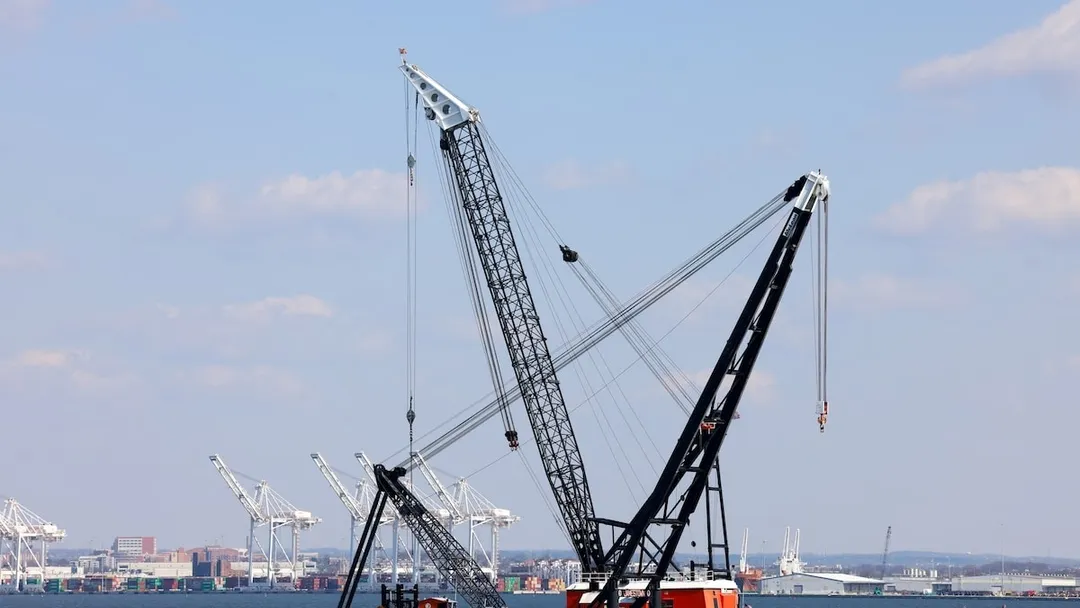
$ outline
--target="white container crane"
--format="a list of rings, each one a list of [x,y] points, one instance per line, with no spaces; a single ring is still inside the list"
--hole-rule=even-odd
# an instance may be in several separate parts
[[[219,473],[249,515],[250,523],[248,542],[248,589],[254,588],[254,548],[257,544],[267,561],[267,585],[273,588],[275,581],[275,558],[279,546],[292,566],[292,575],[295,579],[298,570],[297,557],[299,546],[299,533],[321,522],[320,518],[313,516],[310,512],[300,510],[270,487],[266,481],[258,481],[253,496],[240,484],[235,473],[229,469],[219,455],[215,454],[209,457]],[[277,537],[277,530],[286,526],[292,527],[292,556],[290,557]],[[268,547],[264,549],[261,542],[255,537],[255,528],[266,525],[268,529]]]
[[[373,486],[366,480],[361,480],[357,483],[354,493],[350,493],[345,485],[339,478],[324,458],[318,453],[312,453],[311,457],[322,474],[350,514],[350,551],[355,551],[357,542],[356,538],[357,526],[365,524],[375,493]],[[385,512],[380,519],[380,526],[394,523],[395,516]],[[373,563],[370,568],[369,586],[373,589],[375,585],[375,568]],[[380,537],[376,536],[375,541],[376,548],[385,555],[386,549]]]
[[[490,570],[490,575],[493,582],[497,580],[498,566],[499,530],[520,521],[520,516],[514,515],[507,509],[499,508],[469,484],[466,478],[460,478],[455,484],[456,501],[467,516],[469,523],[468,547],[470,554],[474,556],[477,545]],[[490,529],[490,551],[485,551],[476,529],[487,525]]]
[[[392,506],[388,509],[393,513],[392,532],[393,553],[391,557],[391,574],[392,584],[397,584],[399,577],[399,546],[406,550],[411,566],[411,581],[416,584],[420,584],[420,549],[418,540],[413,536],[410,543],[405,544],[400,533],[403,526],[401,517]],[[429,495],[418,493],[408,479],[402,479],[402,483],[423,505],[436,518],[448,526],[452,525],[452,517],[450,511],[434,500]],[[353,454],[362,466],[371,482],[375,485],[376,481],[374,469],[374,464],[363,451]]]
[[[11,497],[4,501],[3,509],[0,513],[0,555],[11,555],[10,561],[16,566],[11,590],[17,592],[24,589],[29,568],[36,568],[41,575],[42,583],[44,576],[44,570],[47,563],[47,548],[49,543],[62,541],[66,535],[66,531],[47,521]],[[36,551],[35,543],[40,550]],[[4,544],[8,545],[5,550]]]

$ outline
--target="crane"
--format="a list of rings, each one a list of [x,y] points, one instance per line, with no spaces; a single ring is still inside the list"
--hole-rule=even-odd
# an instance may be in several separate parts
[[[258,481],[254,495],[250,494],[240,483],[235,472],[228,467],[217,453],[208,457],[222,478],[248,514],[250,520],[248,542],[248,588],[254,587],[254,549],[257,544],[267,560],[267,584],[273,588],[275,581],[275,564],[276,551],[281,544],[277,538],[277,530],[288,525],[292,529],[292,555],[290,560],[294,578],[298,569],[299,533],[321,522],[321,518],[315,517],[309,512],[300,510],[271,488],[266,481]],[[255,529],[264,525],[268,527],[268,547],[264,549],[261,543],[255,536]]]
[[[40,570],[44,580],[44,569],[47,564],[47,548],[49,543],[62,541],[66,536],[66,531],[38,515],[13,498],[6,498],[3,504],[3,509],[0,513],[0,543],[5,539],[11,542],[10,551],[14,566],[13,588],[17,591],[21,591],[26,581],[28,564],[24,554],[29,556],[29,560]],[[34,544],[39,544],[40,553],[35,550]]]
[[[423,501],[416,497],[404,480],[407,470],[401,466],[388,471],[384,465],[379,464],[372,467],[372,474],[376,480],[377,492],[358,545],[338,604],[339,608],[350,608],[364,565],[373,543],[377,524],[388,500],[432,559],[440,573],[473,608],[505,608],[505,602],[492,581],[477,564],[474,559],[439,519],[429,512]]]
[[[521,395],[546,474],[571,542],[585,572],[598,571],[604,567],[604,554],[591,495],[577,440],[518,249],[499,185],[496,180],[481,131],[479,112],[466,104],[416,66],[402,60],[401,69],[423,103],[426,117],[437,124],[441,132],[439,143],[443,158],[456,186],[451,191],[465,217],[459,217],[459,228],[471,233]],[[488,324],[481,318],[479,324],[497,397],[505,395]],[[508,402],[503,398],[500,408],[503,413],[506,437],[512,450],[519,446],[518,436],[507,410]],[[474,294],[478,293],[478,277],[474,269]],[[563,247],[564,259],[577,255]]]
[[[476,528],[485,525],[490,526],[490,552],[485,552],[484,556],[490,568],[492,581],[497,579],[499,554],[499,530],[520,521],[520,517],[511,513],[508,509],[498,508],[488,499],[471,486],[467,479],[461,478],[455,484],[455,500],[467,516],[469,524],[469,534],[468,545],[470,554],[475,554],[474,549],[476,544],[480,544],[480,549],[483,553],[483,546],[476,533]]]
[[[368,510],[364,507],[365,503],[372,501],[375,493],[368,481],[362,480],[357,484],[355,492],[351,494],[321,454],[312,452],[311,457],[314,462],[350,515],[350,548],[356,548],[356,535],[358,524],[366,523],[365,517]],[[394,519],[393,515],[385,514],[378,523],[378,527],[392,523]],[[376,534],[375,540],[376,546],[381,550],[385,550],[380,539]],[[369,580],[374,585],[374,575]]]
[[[887,529],[883,554],[882,563],[882,576],[883,581],[887,573],[887,563],[888,557],[891,538],[891,524]]]
[[[827,177],[816,171],[801,176],[781,195],[792,207],[788,217],[688,420],[654,488],[632,519],[626,523],[610,521],[611,526],[623,529],[608,552],[602,587],[590,603],[617,602],[617,586],[623,578],[646,581],[645,590],[635,599],[634,608],[639,608],[647,601],[658,608],[660,584],[667,575],[680,539],[709,484],[710,475],[714,473],[719,487],[719,468],[717,457],[759,354],[791,273],[793,262],[811,216],[819,204],[826,205],[831,187]],[[709,529],[708,570],[713,572],[717,566],[713,553],[716,547]],[[729,381],[723,394],[719,392],[724,381]]]
[[[401,541],[400,530],[403,524],[408,527],[401,515],[394,509],[395,516],[393,520],[393,540],[394,546],[392,560],[392,580],[396,584],[398,576],[398,550],[399,542],[406,552],[412,566],[412,581],[418,584],[420,580],[421,560],[419,548],[423,545],[414,532],[411,547]],[[453,516],[449,510],[437,503],[430,496],[418,494],[409,480],[405,479],[400,481],[417,500],[424,504],[427,513],[449,529],[453,526]],[[375,472],[375,465],[364,452],[358,452],[353,455],[360,463],[373,483],[377,483]]]

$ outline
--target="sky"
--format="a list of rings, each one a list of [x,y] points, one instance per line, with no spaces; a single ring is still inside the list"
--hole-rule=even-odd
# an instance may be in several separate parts
[[[0,0],[0,197],[5,219],[0,224],[0,414],[5,456],[0,491],[69,531],[65,545],[103,547],[118,535],[156,535],[161,546],[245,543],[247,518],[207,458],[212,453],[324,520],[304,535],[304,546],[347,545],[349,516],[309,458],[316,451],[353,479],[364,476],[353,452],[396,463],[406,442],[406,103],[397,49],[482,113],[486,128],[548,218],[619,299],[628,298],[724,232],[810,169],[830,177],[829,425],[823,434],[816,426],[811,280],[816,243],[803,246],[789,288],[721,457],[732,537],[749,528],[749,550],[778,550],[786,526],[801,529],[803,552],[879,552],[889,525],[894,549],[1076,556],[1075,379],[1080,376],[1079,265],[1080,162],[1080,1],[825,2],[723,3],[688,0],[672,8],[636,1],[501,0],[448,3],[108,0]],[[429,145],[417,149],[418,226],[416,434],[424,435],[492,390]],[[584,402],[596,367],[562,373],[599,515],[628,518],[655,477],[643,464],[663,462],[685,418],[640,363],[618,379],[622,400]],[[700,381],[714,362],[763,259],[748,247],[715,263],[641,317],[683,373]],[[566,548],[529,470],[541,472],[534,445],[509,458],[502,428],[494,419],[431,461],[449,486],[458,476],[523,519],[501,533],[504,548]],[[586,324],[603,314],[564,266],[555,266]],[[537,297],[552,346],[565,343],[557,304]],[[613,369],[634,363],[633,354],[614,336],[601,349]],[[521,402],[512,409],[518,429],[529,436]]]

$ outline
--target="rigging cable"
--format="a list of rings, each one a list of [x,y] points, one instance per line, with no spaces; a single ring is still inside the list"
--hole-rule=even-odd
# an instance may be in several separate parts
[[[452,231],[458,248],[459,258],[488,366],[507,440],[511,450],[516,450],[519,446],[518,434],[509,405],[506,386],[491,327],[491,321],[483,293],[486,281],[482,279],[482,270],[470,246],[472,237],[460,193],[446,163],[435,163],[442,178],[441,182],[450,222],[458,229]],[[437,157],[444,153],[433,130],[429,124],[428,132],[433,154]]]
[[[416,153],[417,126],[416,113],[419,107],[418,93],[412,93],[407,78],[403,78],[405,94],[405,134],[407,175],[406,196],[406,359],[407,410],[406,414],[409,430],[409,450],[410,458],[414,457],[414,425],[415,417],[414,402],[416,387],[416,366],[417,344],[416,336],[417,298],[417,273],[416,260],[417,256]],[[413,484],[413,468],[409,467],[409,485]],[[401,48],[402,62],[405,63],[405,50]]]
[[[698,251],[671,272],[656,281],[622,306],[618,314],[604,319],[578,336],[560,352],[555,355],[554,362],[556,370],[562,369],[600,342],[690,278],[787,206],[783,199],[784,193],[780,193],[754,211],[737,225],[704,248]],[[451,428],[430,441],[424,452],[428,457],[432,457],[479,426],[497,411],[508,395],[500,395],[497,401],[484,403],[493,396],[490,392],[486,397],[438,424],[420,438],[424,439],[453,423]],[[517,399],[521,394],[511,389],[510,397]],[[407,458],[398,466],[411,466]],[[470,413],[469,409],[479,405],[483,407]],[[397,457],[403,450],[399,449],[391,457]],[[466,418],[455,423],[462,415]]]

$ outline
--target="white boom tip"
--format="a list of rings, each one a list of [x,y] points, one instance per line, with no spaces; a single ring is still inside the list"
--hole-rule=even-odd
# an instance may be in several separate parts
[[[417,65],[403,64],[399,67],[405,75],[407,80],[418,93],[425,107],[425,111],[428,119],[436,121],[443,131],[449,131],[462,124],[478,119],[478,112],[456,97],[451,92],[425,73]]]

